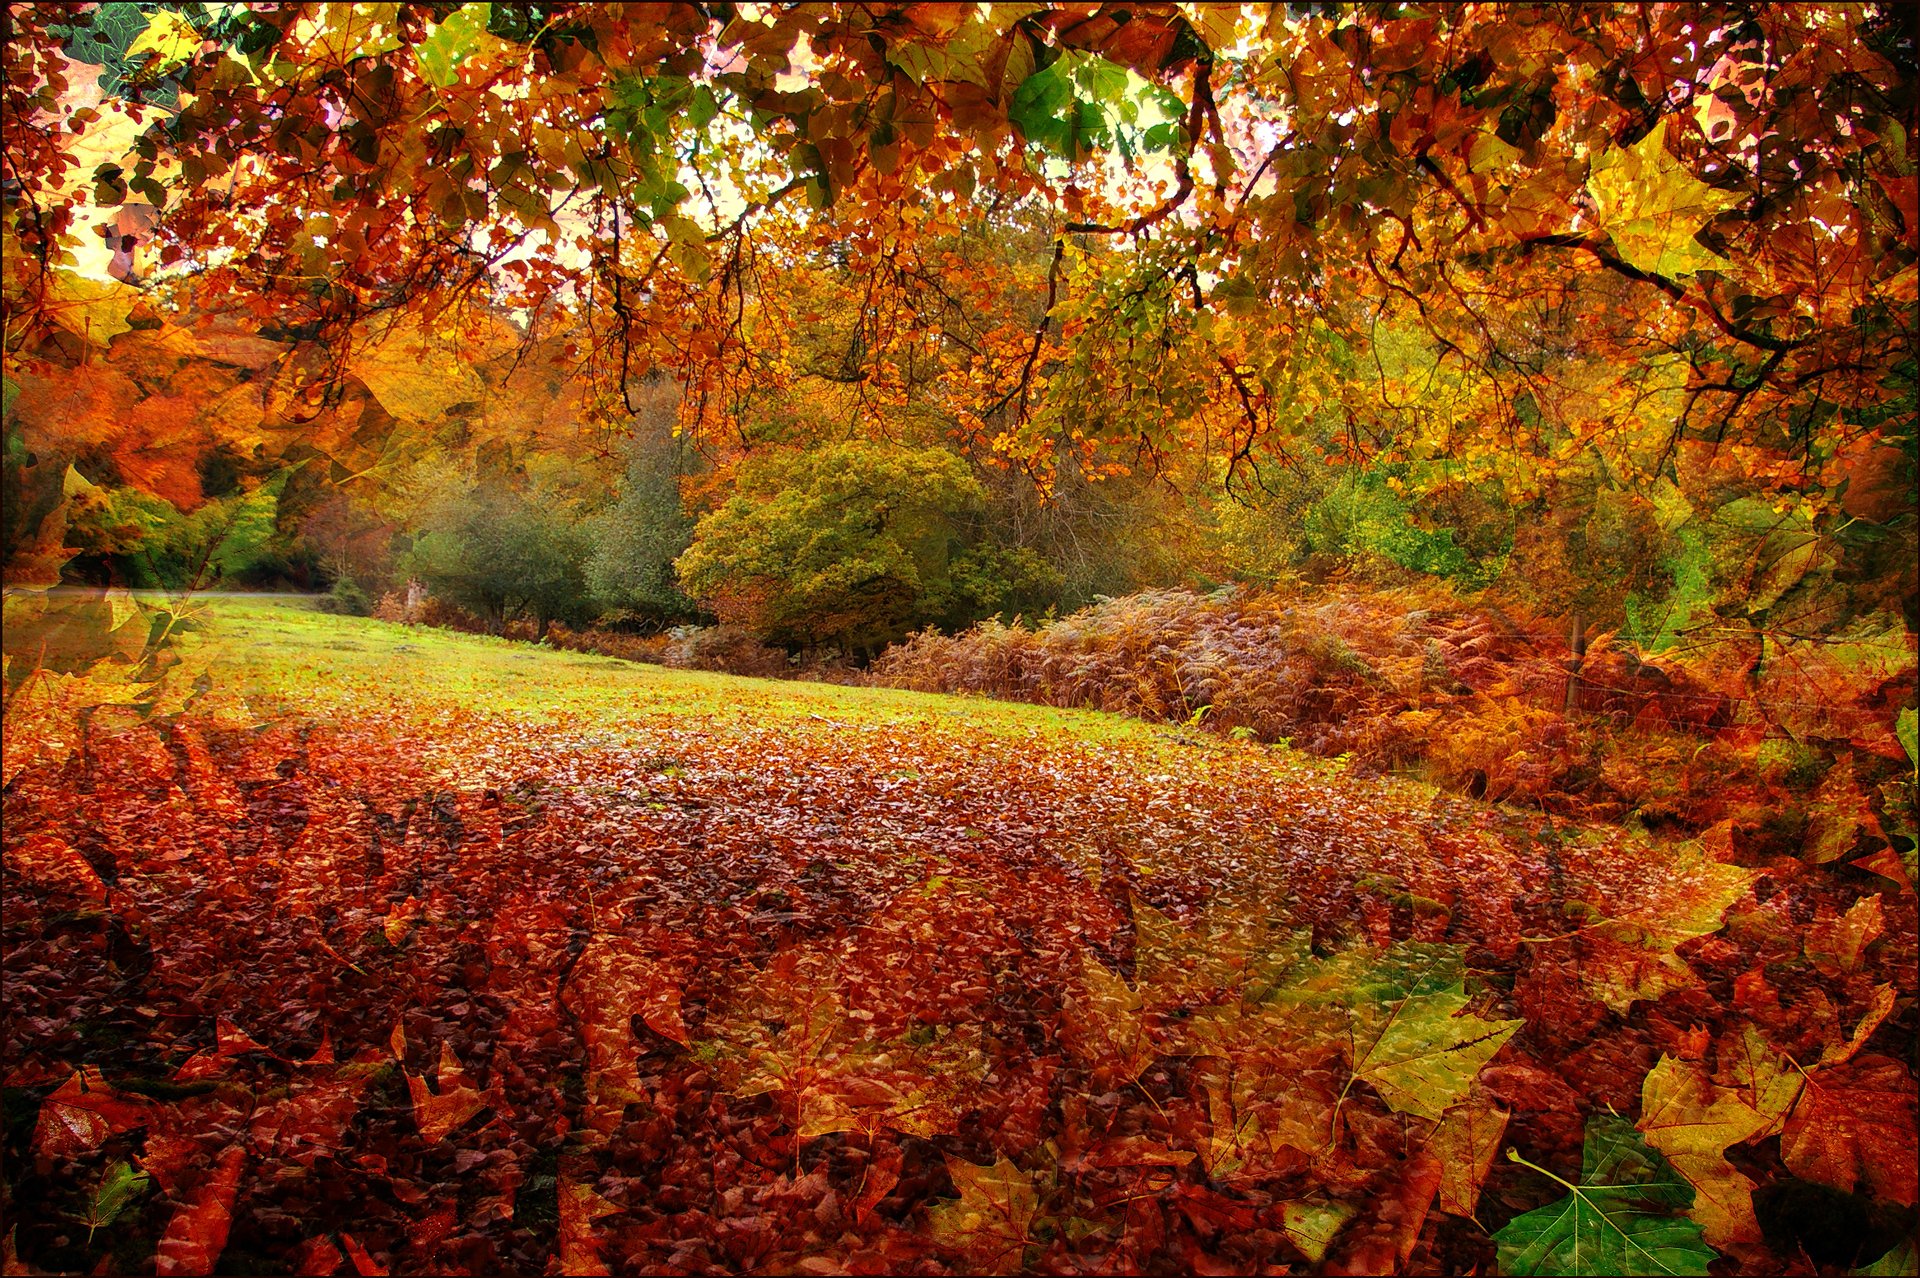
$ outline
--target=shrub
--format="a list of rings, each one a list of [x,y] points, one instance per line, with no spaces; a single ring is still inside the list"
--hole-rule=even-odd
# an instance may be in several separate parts
[[[409,566],[440,597],[482,618],[488,633],[504,634],[509,621],[524,613],[530,618],[533,637],[543,637],[552,619],[579,619],[587,610],[582,565],[586,553],[585,540],[571,514],[555,495],[538,490],[520,491],[500,482],[490,482],[438,503],[427,511]]]
[[[915,628],[949,618],[959,601],[951,568],[965,548],[961,523],[984,506],[984,491],[961,459],[941,449],[916,450],[852,442],[809,452],[776,452],[750,458],[739,468],[733,497],[698,522],[692,547],[676,563],[684,587],[727,623],[748,628],[763,640],[798,646],[827,644],[854,650],[873,650]]]
[[[344,615],[369,616],[373,609],[373,602],[367,592],[350,577],[343,576],[335,581],[329,593],[320,599],[319,606],[323,611]]]
[[[1615,817],[1635,808],[1697,826],[1755,806],[1732,807],[1684,777],[1702,734],[1729,733],[1753,795],[1782,795],[1782,787],[1763,778],[1753,711],[1737,717],[1738,700],[1673,663],[1594,641],[1581,668],[1579,710],[1567,711],[1569,649],[1559,625],[1464,603],[1438,584],[1374,591],[1350,585],[1245,594],[1158,591],[1106,601],[1030,631],[990,621],[953,637],[925,631],[883,652],[869,673],[875,682],[930,691],[970,692],[1202,726],[1221,735],[1290,743],[1323,757],[1346,754],[1375,767],[1408,767],[1441,784],[1491,799],[1521,801],[1575,814]],[[1668,748],[1680,734],[1694,734],[1695,750]]]

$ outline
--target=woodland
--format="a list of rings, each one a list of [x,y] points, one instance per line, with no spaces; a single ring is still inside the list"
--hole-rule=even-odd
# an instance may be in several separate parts
[[[0,267],[5,614],[0,943],[0,1269],[7,1273],[1920,1275],[1920,832],[1920,168],[1920,50],[1893,3],[135,3],[4,7]]]

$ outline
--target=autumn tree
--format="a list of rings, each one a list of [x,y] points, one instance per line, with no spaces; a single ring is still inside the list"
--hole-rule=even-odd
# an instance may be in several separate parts
[[[551,620],[578,618],[586,600],[582,568],[587,548],[573,513],[550,491],[517,488],[498,478],[488,478],[470,489],[441,496],[426,512],[407,565],[439,595],[480,615],[496,635],[513,618],[524,613],[533,621],[537,637],[544,638]]]

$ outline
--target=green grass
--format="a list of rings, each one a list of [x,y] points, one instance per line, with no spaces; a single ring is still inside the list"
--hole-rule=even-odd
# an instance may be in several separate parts
[[[588,720],[610,731],[664,717],[804,725],[934,724],[1013,737],[1066,736],[1081,741],[1165,745],[1180,735],[1169,729],[1110,714],[880,688],[752,678],[658,667],[590,654],[559,651],[521,642],[321,613],[306,599],[259,596],[210,599],[201,604],[206,641],[218,649],[211,671],[267,714],[323,718],[345,715],[402,698],[415,710],[431,714],[434,708],[480,710],[542,723]]]

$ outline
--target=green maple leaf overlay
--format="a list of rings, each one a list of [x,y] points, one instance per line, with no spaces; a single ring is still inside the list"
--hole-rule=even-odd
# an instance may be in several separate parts
[[[87,1197],[79,1220],[88,1227],[89,1244],[96,1231],[113,1223],[133,1200],[145,1192],[150,1184],[150,1176],[143,1172],[136,1172],[127,1161],[118,1161],[103,1172],[100,1180]]]
[[[1705,1275],[1718,1253],[1703,1243],[1701,1226],[1681,1214],[1693,1201],[1693,1189],[1660,1154],[1648,1147],[1630,1122],[1613,1116],[1596,1116],[1587,1124],[1580,1184],[1561,1181],[1571,1192],[1561,1200],[1515,1218],[1494,1235],[1501,1271],[1515,1275]],[[1530,1167],[1513,1150],[1508,1157]]]
[[[1034,1228],[1040,1216],[1041,1191],[1032,1177],[1003,1156],[985,1168],[948,1154],[949,1173],[960,1194],[959,1200],[940,1204],[929,1212],[929,1226],[935,1242],[962,1253],[973,1272],[1012,1273],[1024,1268],[1026,1251],[1034,1241]]]
[[[1134,902],[1136,981],[1132,988],[1090,958],[1067,1016],[1070,1049],[1109,1076],[1137,1078],[1156,1054],[1214,1058],[1198,1075],[1206,1086],[1214,1137],[1201,1152],[1211,1174],[1236,1170],[1248,1162],[1283,1166],[1333,1139],[1334,1112],[1357,1081],[1366,1081],[1395,1110],[1436,1121],[1466,1096],[1476,1075],[1524,1022],[1488,1019],[1469,1013],[1461,947],[1408,941],[1383,950],[1357,949],[1317,961],[1304,934],[1285,931],[1255,907],[1222,905],[1206,911],[1187,929],[1140,901]],[[1327,1078],[1326,1066],[1341,1056],[1350,1067],[1345,1086]]]
[[[1665,149],[1666,119],[1632,147],[1610,148],[1592,164],[1587,187],[1596,207],[1597,219],[1612,239],[1621,257],[1636,268],[1678,280],[1698,271],[1723,267],[1724,260],[1699,244],[1695,237],[1704,224],[1739,203],[1741,196],[1703,184]]]
[[[1348,1031],[1353,1077],[1370,1082],[1392,1109],[1438,1121],[1448,1108],[1464,1098],[1478,1072],[1524,1023],[1521,1019],[1493,1021],[1463,1012],[1471,1000],[1465,992],[1461,952],[1455,947],[1411,943],[1394,947],[1375,960],[1360,988],[1373,997],[1352,1006]]]

